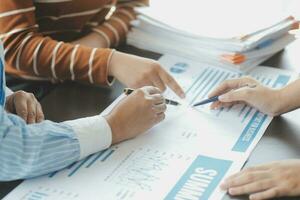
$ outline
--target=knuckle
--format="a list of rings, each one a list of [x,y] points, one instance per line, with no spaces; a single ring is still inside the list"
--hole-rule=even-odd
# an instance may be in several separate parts
[[[144,96],[145,94],[144,90],[140,88],[136,90],[135,89],[135,94],[139,96]]]
[[[28,117],[31,118],[35,117],[36,115],[34,111],[32,111],[28,113]]]
[[[228,185],[232,185],[230,186],[235,185],[237,184],[237,181],[233,179],[233,180],[228,181]]]
[[[154,101],[150,98],[145,98],[144,102],[145,100],[145,106],[150,107],[152,108],[153,102]]]
[[[263,188],[268,184],[265,182],[257,182],[257,183],[256,187],[259,188]]]
[[[37,116],[38,119],[44,119],[44,114],[42,113],[38,113]]]
[[[272,185],[273,185],[273,180],[267,180],[263,182],[262,183],[260,188],[266,188]]]
[[[255,178],[255,174],[254,174],[251,172],[246,175],[246,179],[249,181],[253,181]]]
[[[243,78],[243,79],[247,81],[253,81],[254,79],[250,76],[248,75]]]
[[[162,94],[162,90],[158,87],[153,87],[152,85],[153,90],[154,90],[158,93],[156,94],[160,94],[161,96],[162,97],[161,92]]]
[[[159,70],[161,66],[160,66],[159,62],[155,61],[152,61],[150,65],[152,69],[156,71]]]
[[[163,106],[163,111],[166,111],[167,109],[167,107],[165,103]]]
[[[16,92],[15,91],[15,95],[18,97],[27,95],[25,94],[27,93],[22,90],[20,90]]]
[[[27,114],[27,110],[26,109],[22,109],[19,111],[22,116],[26,116]]]
[[[29,97],[33,99],[35,99],[35,95],[32,93],[28,93]]]
[[[165,118],[165,114],[163,113],[161,114],[160,114],[158,118],[158,122],[160,122],[164,120]]]

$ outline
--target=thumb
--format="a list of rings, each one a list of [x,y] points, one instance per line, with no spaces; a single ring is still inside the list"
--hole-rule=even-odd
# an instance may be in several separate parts
[[[231,102],[242,101],[247,102],[248,99],[250,99],[251,95],[252,94],[250,89],[248,88],[245,88],[241,89],[233,90],[220,96],[219,97],[219,101],[224,102]]]

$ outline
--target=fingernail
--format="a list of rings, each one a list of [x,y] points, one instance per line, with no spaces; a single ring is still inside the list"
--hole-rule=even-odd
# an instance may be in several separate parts
[[[186,96],[185,93],[181,93],[180,96],[183,100]]]
[[[218,99],[221,101],[225,101],[227,99],[227,95],[225,94],[221,95],[220,95]]]
[[[229,188],[228,191],[229,194],[234,195],[235,193],[235,189],[233,188]]]
[[[214,110],[219,110],[220,109],[220,105],[216,105],[215,107],[214,105]]]
[[[220,186],[220,187],[222,190],[226,190],[227,188],[226,184],[224,183],[223,182]]]

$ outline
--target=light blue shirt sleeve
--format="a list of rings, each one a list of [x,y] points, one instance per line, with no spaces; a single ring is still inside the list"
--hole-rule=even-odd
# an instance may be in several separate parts
[[[6,181],[30,178],[47,174],[65,168],[74,162],[94,153],[98,152],[109,147],[112,142],[112,135],[110,127],[104,117],[100,116],[95,116],[68,121],[61,123],[56,123],[49,121],[45,121],[41,123],[27,125],[24,120],[17,116],[7,113],[0,105],[0,181]]]
[[[37,124],[27,125],[22,119],[15,115],[8,114],[1,105],[0,118],[0,181],[5,181],[29,178],[45,174],[64,168],[80,158],[80,144],[72,128],[68,125],[55,123],[47,121]]]

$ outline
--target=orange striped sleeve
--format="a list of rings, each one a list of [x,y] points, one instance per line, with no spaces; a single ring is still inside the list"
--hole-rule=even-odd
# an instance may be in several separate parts
[[[114,47],[125,41],[126,36],[130,28],[130,23],[131,21],[136,19],[136,14],[134,10],[135,7],[146,6],[150,5],[148,0],[119,0],[116,6],[116,9],[112,16],[111,16],[100,25],[96,26],[93,27],[92,30],[105,39],[109,47]],[[109,12],[110,11],[103,11],[106,15],[106,17]],[[104,19],[103,13],[100,19]]]
[[[109,49],[95,49],[56,41],[39,33],[39,29],[35,17],[35,8],[33,2],[28,0],[6,0],[0,3],[0,39],[3,41],[5,49],[5,55],[8,71],[16,75],[24,74],[29,75],[49,78],[57,80],[69,80],[67,79],[82,81],[94,84],[109,84],[108,79],[108,63],[113,50]]]

